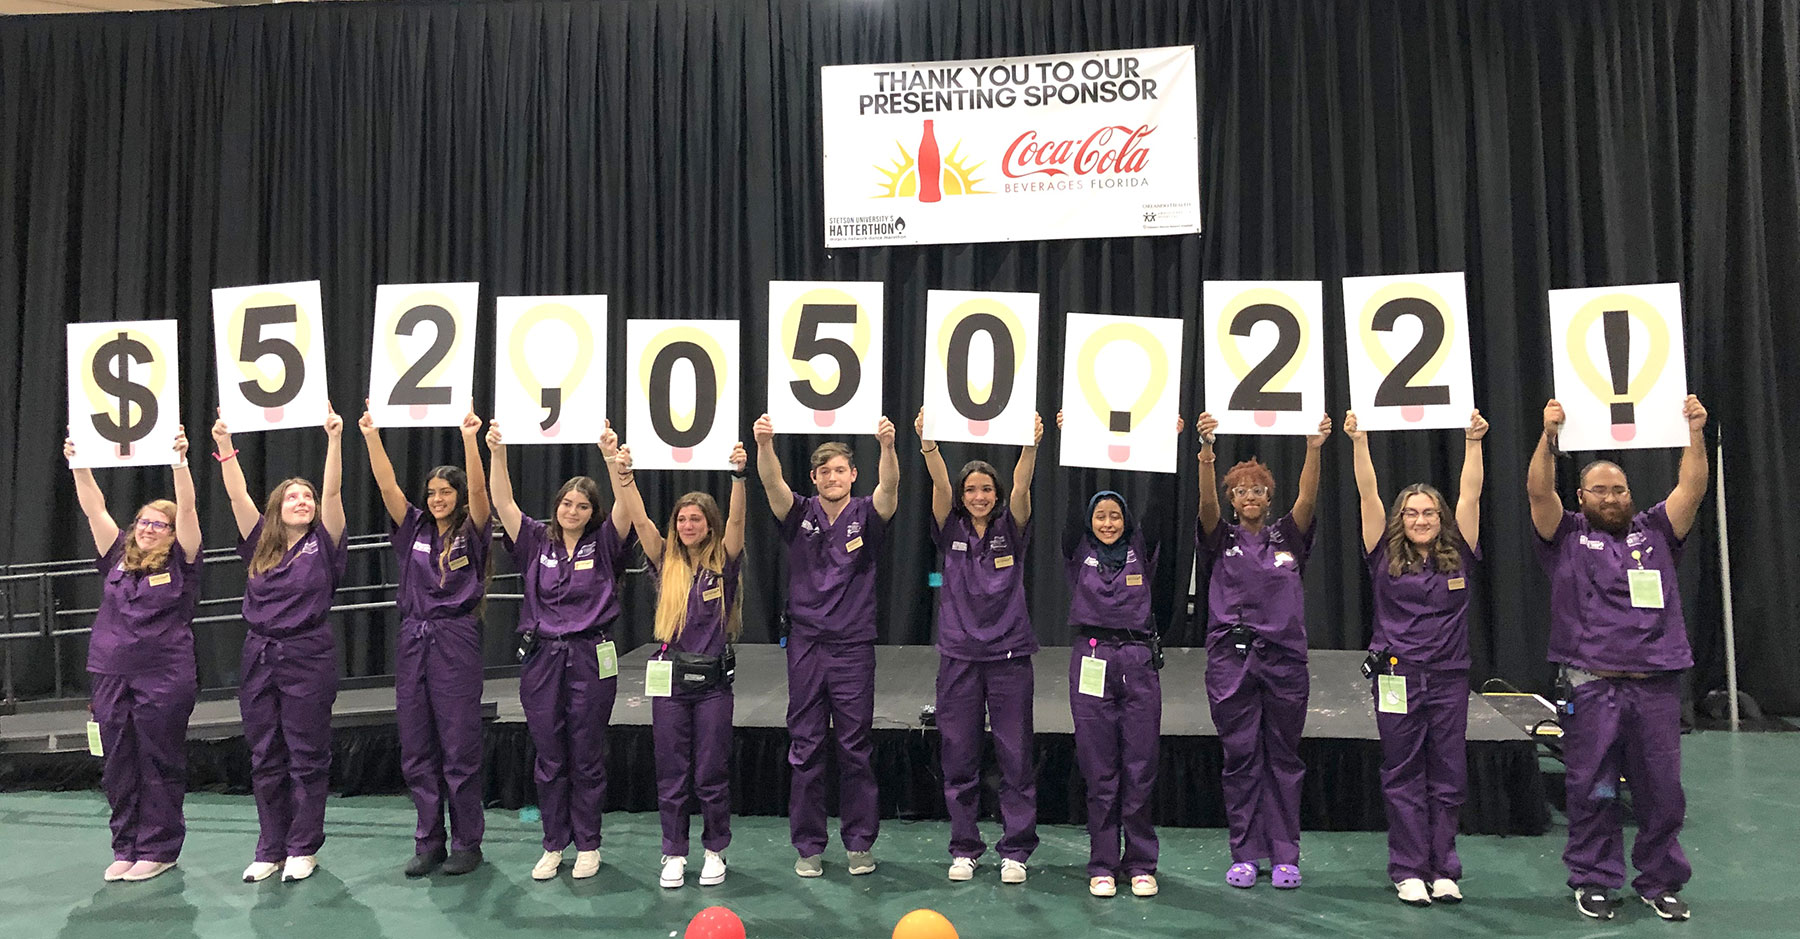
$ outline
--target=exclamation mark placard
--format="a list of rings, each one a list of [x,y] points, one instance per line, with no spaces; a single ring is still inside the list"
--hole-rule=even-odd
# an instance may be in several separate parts
[[[1603,338],[1608,362],[1610,383],[1615,400],[1610,403],[1611,433],[1615,440],[1622,442],[1630,441],[1636,436],[1635,405],[1628,397],[1630,390],[1630,314],[1624,310],[1608,310],[1603,313],[1602,322]]]

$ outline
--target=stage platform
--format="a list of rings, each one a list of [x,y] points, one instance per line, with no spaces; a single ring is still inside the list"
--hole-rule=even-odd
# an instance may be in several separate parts
[[[1303,827],[1315,830],[1384,830],[1386,823],[1378,786],[1380,754],[1369,684],[1359,674],[1361,651],[1311,651],[1311,699],[1300,755],[1309,767],[1301,806]],[[875,759],[884,818],[945,818],[935,731],[921,724],[920,709],[933,701],[938,654],[926,646],[877,647]],[[1205,650],[1198,648],[1170,648],[1162,675],[1164,714],[1156,813],[1159,826],[1225,827],[1219,781],[1221,752],[1204,691]],[[1470,793],[1461,816],[1464,833],[1541,835],[1550,823],[1536,742],[1479,695],[1471,693],[1468,735]],[[737,815],[786,815],[788,790],[785,653],[774,645],[739,647],[734,723],[733,802]],[[66,701],[61,707],[32,707],[0,720],[0,789],[97,788],[100,761],[85,755],[85,710]],[[346,682],[334,711],[333,789],[340,795],[402,791],[391,684]],[[1039,818],[1045,824],[1085,822],[1084,786],[1075,763],[1067,679],[1069,649],[1055,646],[1034,656]],[[651,811],[656,807],[649,699],[643,695],[644,665],[654,648],[648,644],[621,657],[621,679],[608,746],[608,810]],[[517,677],[498,674],[485,681],[488,804],[512,810],[533,803],[532,748],[517,697]],[[249,766],[234,698],[200,701],[190,725],[190,785],[196,789],[248,792]],[[984,809],[991,815],[997,778],[990,753],[986,759]]]

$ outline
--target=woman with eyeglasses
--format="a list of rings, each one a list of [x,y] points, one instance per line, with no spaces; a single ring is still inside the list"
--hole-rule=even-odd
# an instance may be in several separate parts
[[[1329,416],[1322,416],[1316,434],[1310,435],[1296,496],[1288,514],[1272,519],[1273,476],[1265,465],[1253,458],[1230,467],[1223,481],[1236,522],[1223,521],[1215,475],[1214,437],[1219,422],[1208,412],[1195,422],[1201,437],[1197,557],[1208,570],[1207,693],[1223,752],[1222,782],[1232,862],[1225,879],[1236,888],[1255,886],[1263,859],[1271,862],[1271,883],[1278,889],[1299,888],[1299,805],[1305,766],[1297,753],[1307,712],[1309,683],[1302,574],[1312,544],[1322,445],[1333,429]]]
[[[1484,467],[1481,441],[1489,425],[1476,410],[1465,432],[1464,458],[1454,515],[1442,493],[1426,483],[1414,483],[1401,490],[1390,509],[1383,506],[1367,438],[1353,410],[1345,415],[1345,433],[1352,441],[1363,541],[1375,601],[1370,663],[1382,749],[1381,780],[1388,824],[1389,874],[1401,902],[1415,906],[1460,902],[1461,864],[1454,847],[1460,811],[1467,789],[1465,742],[1467,724],[1470,662],[1467,621],[1478,542]]]
[[[99,557],[95,566],[104,577],[102,600],[91,629],[87,667],[90,677],[92,714],[99,728],[103,759],[102,786],[109,802],[114,860],[103,872],[104,881],[145,881],[175,866],[185,838],[186,729],[196,700],[197,683],[192,624],[199,591],[202,557],[194,487],[187,462],[188,440],[179,427],[173,443],[174,501],[159,498],[141,507],[130,525],[122,530],[114,521],[90,468],[72,468],[78,499]],[[66,437],[63,450],[66,461],[76,458],[75,443]]]

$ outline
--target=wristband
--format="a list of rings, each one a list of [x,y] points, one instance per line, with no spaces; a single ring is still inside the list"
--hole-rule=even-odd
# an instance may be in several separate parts
[[[939,449],[939,446],[935,445],[928,450],[926,449],[922,449],[919,451],[921,454],[925,454],[935,452]]]
[[[222,464],[235,458],[239,454],[239,449],[234,449],[229,453],[215,453],[214,457],[218,462]]]

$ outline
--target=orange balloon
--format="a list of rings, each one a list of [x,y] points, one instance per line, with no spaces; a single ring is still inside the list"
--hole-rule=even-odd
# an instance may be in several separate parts
[[[704,909],[695,915],[688,925],[683,939],[746,939],[745,927],[739,917],[727,908],[720,906],[712,906]]]
[[[893,939],[958,939],[958,934],[949,920],[938,912],[927,909],[919,909],[911,912],[902,917],[896,925],[893,934]]]

